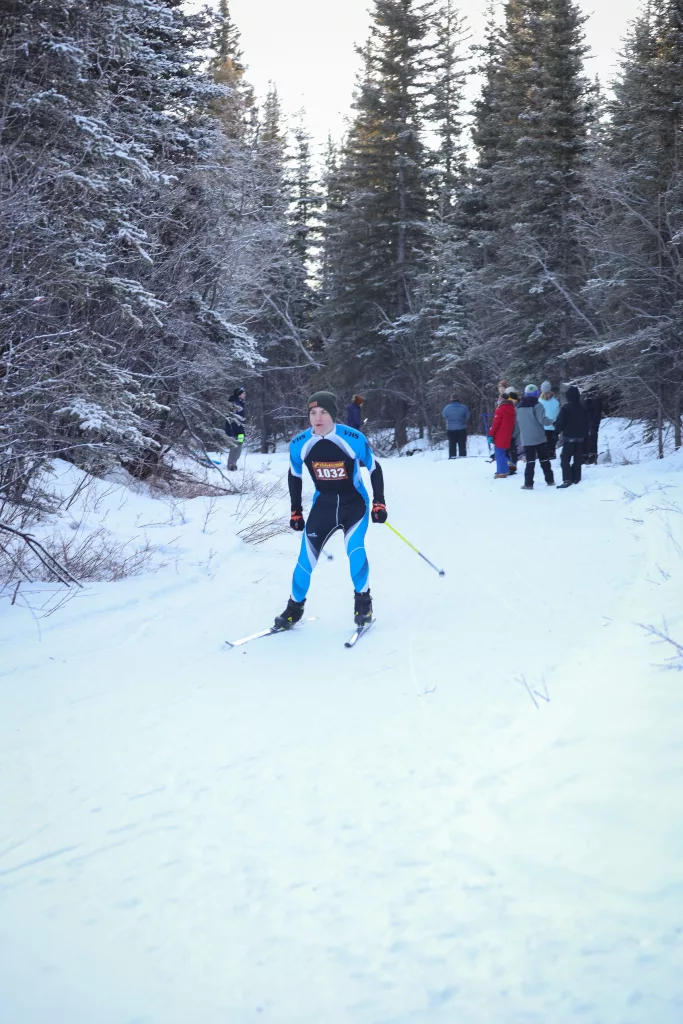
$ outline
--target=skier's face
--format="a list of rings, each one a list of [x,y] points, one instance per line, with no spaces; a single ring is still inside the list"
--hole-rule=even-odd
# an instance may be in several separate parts
[[[309,416],[309,420],[314,433],[324,435],[332,431],[334,424],[332,417],[326,410],[319,406],[316,406],[310,410]]]

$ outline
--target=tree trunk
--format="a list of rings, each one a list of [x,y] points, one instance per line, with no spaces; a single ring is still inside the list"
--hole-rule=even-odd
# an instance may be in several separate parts
[[[266,376],[260,377],[259,398],[259,418],[260,441],[260,450],[262,454],[268,454],[268,425],[267,402],[267,393]]]
[[[662,460],[664,456],[663,433],[663,411],[661,393],[661,389],[660,391],[657,415],[657,428],[658,450],[658,458]]]
[[[395,420],[394,437],[395,447],[399,449],[405,446],[408,442],[407,433],[407,402],[402,399],[397,399],[394,411]]]
[[[681,394],[679,389],[676,393],[674,401],[674,440],[675,450],[679,450],[682,446],[681,408]]]

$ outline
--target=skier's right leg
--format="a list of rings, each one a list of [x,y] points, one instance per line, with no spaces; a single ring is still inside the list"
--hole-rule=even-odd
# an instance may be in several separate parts
[[[302,537],[300,550],[292,581],[292,593],[284,612],[275,618],[275,625],[279,628],[289,628],[301,619],[313,572],[324,544],[329,537],[340,525],[337,520],[337,501],[317,495],[311,508]]]
[[[292,597],[299,602],[305,600],[310,585],[312,573],[316,565],[323,547],[330,535],[341,525],[338,521],[336,496],[323,496],[318,495],[311,508],[303,534],[298,560],[294,571],[292,583]]]

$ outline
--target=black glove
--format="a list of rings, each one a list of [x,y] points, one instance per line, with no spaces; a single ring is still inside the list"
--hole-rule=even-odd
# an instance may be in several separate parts
[[[289,524],[291,529],[297,532],[302,532],[305,527],[305,521],[301,511],[292,510]]]
[[[385,504],[373,500],[371,515],[372,521],[373,523],[382,524],[387,521],[387,510]]]

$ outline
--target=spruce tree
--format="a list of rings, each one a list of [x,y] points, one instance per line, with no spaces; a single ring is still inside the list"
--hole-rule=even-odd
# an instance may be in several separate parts
[[[460,14],[453,0],[442,0],[434,15],[433,22],[434,41],[429,69],[428,94],[423,113],[426,127],[437,141],[429,155],[431,206],[439,211],[438,216],[445,216],[453,210],[463,183],[466,166],[465,119],[463,94],[466,78],[466,62],[465,43],[471,38],[464,19]]]
[[[410,384],[383,331],[385,327],[411,309],[413,283],[423,258],[427,212],[425,173],[426,162],[421,109],[425,86],[430,7],[415,0],[374,0],[370,38],[362,53],[364,65],[354,101],[354,115],[345,144],[334,186],[342,204],[327,221],[325,257],[329,287],[325,323],[332,345],[333,358],[343,383],[372,390],[392,410],[398,446],[406,442],[406,407],[412,399]]]
[[[508,0],[505,11],[505,22],[499,38],[489,35],[490,62],[475,140],[479,149],[479,199],[484,231],[489,233],[486,265],[472,280],[471,294],[478,321],[484,322],[484,303],[488,306],[491,341],[501,361],[537,375],[591,327],[580,297],[585,278],[582,245],[574,210],[584,187],[588,146],[587,135],[592,113],[591,89],[583,74],[584,45],[582,28],[584,19],[573,0]]]
[[[120,459],[136,472],[146,473],[171,446],[218,443],[215,382],[227,369],[253,364],[254,348],[248,333],[212,304],[209,293],[219,257],[213,246],[217,191],[214,185],[222,136],[207,103],[221,93],[202,72],[210,27],[207,14],[186,15],[179,0],[152,0],[140,5],[100,0],[46,5],[19,1],[4,5],[0,22],[0,86],[8,101],[1,129],[0,193],[3,263],[0,269],[0,363],[2,415],[14,454],[37,459],[57,450],[97,465]]]
[[[593,179],[595,201],[590,235],[595,258],[591,297],[607,331],[601,345],[585,346],[579,355],[601,359],[596,379],[630,415],[647,415],[659,428],[661,452],[664,420],[673,423],[676,446],[681,447],[681,393],[683,385],[683,38],[683,3],[679,0],[651,0],[634,23],[625,42],[619,76],[614,85],[614,97],[608,105],[609,120],[604,132],[604,156]]]

